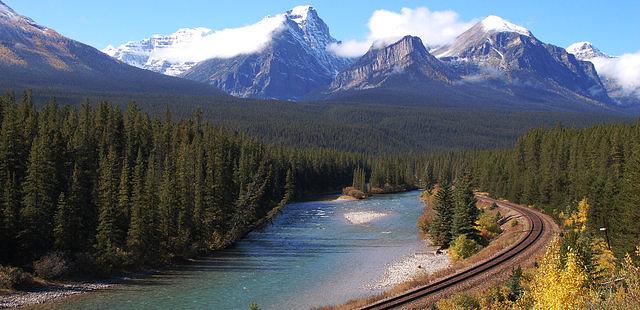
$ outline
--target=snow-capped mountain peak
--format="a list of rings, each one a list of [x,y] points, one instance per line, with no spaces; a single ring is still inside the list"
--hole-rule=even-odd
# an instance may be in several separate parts
[[[112,45],[109,45],[101,51],[109,56],[114,57],[115,55],[118,51],[119,50]]]
[[[601,57],[608,58],[612,57],[602,52],[598,48],[594,47],[592,43],[587,41],[583,41],[572,44],[568,47],[566,49],[567,52],[575,55],[577,59],[584,60],[588,60]]]
[[[281,37],[283,32],[290,33],[309,53],[314,54],[326,71],[334,73],[340,67],[344,65],[343,61],[326,51],[328,45],[337,41],[330,35],[328,26],[322,20],[315,9],[309,5],[303,5],[274,16],[268,16],[254,24],[236,28],[230,28],[219,30],[212,30],[204,27],[196,28],[183,28],[170,35],[154,35],[146,39],[126,43],[118,47],[106,47],[103,52],[119,60],[131,65],[169,75],[181,75],[198,63],[210,59],[228,59],[241,55],[249,55],[259,53],[265,48]]]
[[[531,36],[531,32],[527,29],[521,26],[512,23],[498,16],[490,15],[481,21],[482,26],[485,31],[490,32],[512,32],[520,34],[527,36]]]
[[[212,58],[229,58],[241,54],[246,54],[258,51],[269,43],[273,35],[283,28],[285,17],[281,14],[276,16],[269,16],[254,24],[237,28],[231,28],[215,31],[205,27],[189,28],[182,28],[169,35],[161,35],[157,34],[142,40],[128,42],[115,48],[106,47],[103,52],[121,61],[134,66],[169,75],[179,75],[186,71],[198,62]]]
[[[310,5],[305,5],[301,6],[297,6],[288,11],[287,10],[287,15],[294,21],[299,24],[300,24],[307,20],[308,19],[310,14],[315,14],[317,17],[317,13],[315,9]]]

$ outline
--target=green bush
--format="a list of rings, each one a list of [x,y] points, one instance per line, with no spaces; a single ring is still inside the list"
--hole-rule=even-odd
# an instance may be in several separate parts
[[[36,275],[44,279],[51,280],[59,279],[63,277],[68,274],[69,268],[69,263],[61,252],[53,252],[41,258],[33,263],[34,273],[35,271]]]
[[[467,238],[467,236],[463,234],[458,236],[452,243],[449,249],[449,254],[454,260],[458,260],[467,258],[474,254],[478,251],[478,245],[475,240]]]
[[[32,279],[30,275],[19,268],[13,267],[8,267],[0,266],[0,288],[12,290],[19,289],[26,286],[30,283]]]
[[[489,239],[494,237],[502,232],[502,231],[498,222],[498,216],[493,215],[489,212],[483,212],[478,220],[478,227],[480,231],[482,236]]]

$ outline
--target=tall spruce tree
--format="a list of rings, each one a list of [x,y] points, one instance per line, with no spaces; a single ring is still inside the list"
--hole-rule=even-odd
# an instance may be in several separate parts
[[[285,181],[284,196],[279,205],[283,206],[288,203],[295,197],[296,191],[295,177],[294,176],[293,168],[289,168],[286,174]]]
[[[118,189],[117,203],[118,209],[118,224],[119,230],[123,233],[123,237],[125,237],[129,229],[130,218],[131,212],[131,187],[130,172],[129,159],[125,155],[122,160],[121,169],[119,182]]]
[[[366,193],[367,191],[366,187],[366,183],[365,172],[363,168],[359,167],[354,170],[353,177],[353,181],[352,186],[356,189]]]
[[[2,238],[0,241],[0,260],[5,262],[9,261],[13,262],[15,258],[18,232],[18,228],[20,227],[19,216],[20,201],[19,190],[16,185],[16,181],[13,175],[9,174],[5,179],[2,195],[2,204],[0,210],[2,214],[0,217],[2,219],[2,223],[0,223],[0,229],[2,229]]]
[[[437,245],[443,247],[447,247],[452,240],[452,222],[453,218],[454,204],[450,184],[446,181],[440,182],[440,184],[433,203],[433,208],[435,212],[435,216],[429,227],[429,234],[432,242]]]
[[[147,228],[145,225],[145,213],[147,205],[145,197],[144,176],[144,169],[145,165],[142,150],[138,149],[138,154],[136,158],[134,170],[131,183],[131,200],[130,221],[127,239],[127,246],[132,259],[133,263],[138,264],[145,264],[144,255],[145,251]]]
[[[34,141],[29,158],[29,163],[25,180],[22,186],[23,194],[23,207],[20,212],[22,227],[20,242],[23,250],[24,258],[34,258],[42,255],[51,249],[53,244],[53,217],[55,213],[57,197],[55,185],[56,173],[55,166],[51,159],[51,151],[47,142],[43,138],[39,138]]]
[[[54,246],[56,250],[62,251],[67,253],[71,253],[76,250],[75,241],[77,237],[77,229],[72,220],[75,215],[67,201],[63,192],[59,196],[57,204],[57,210],[54,219]]]
[[[463,234],[470,238],[475,239],[477,236],[478,231],[475,227],[475,222],[477,221],[479,214],[479,210],[476,205],[477,201],[474,194],[472,186],[471,176],[467,172],[457,183],[453,192],[453,198],[454,206],[452,222],[452,237],[454,238]]]
[[[160,244],[160,250],[163,257],[167,259],[175,254],[175,243],[178,237],[177,218],[177,203],[178,203],[175,190],[176,186],[175,179],[175,170],[174,161],[171,156],[167,156],[164,164],[164,168],[160,185],[159,202],[159,233],[162,237],[162,240]]]
[[[159,225],[159,214],[158,210],[159,200],[157,188],[158,188],[158,184],[156,175],[157,165],[154,153],[149,156],[144,183],[144,205],[143,216],[144,226],[145,258],[146,261],[151,264],[156,264],[159,262],[160,246],[160,237],[158,229]]]
[[[111,268],[116,267],[119,261],[118,255],[123,245],[122,234],[118,223],[119,219],[118,202],[117,196],[118,190],[117,156],[114,147],[110,147],[107,155],[102,157],[99,164],[98,197],[98,201],[99,213],[95,247],[97,254],[97,258],[102,264]]]
[[[640,239],[640,144],[637,144],[634,148],[628,165],[624,172],[623,185],[621,193],[621,200],[623,204],[623,216],[619,217],[623,220],[622,230],[625,232],[622,234],[626,240],[623,243],[623,252],[629,253],[633,251],[633,247]]]

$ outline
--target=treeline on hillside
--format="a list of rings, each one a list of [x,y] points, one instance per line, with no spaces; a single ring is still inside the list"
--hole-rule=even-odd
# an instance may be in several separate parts
[[[367,165],[362,156],[323,149],[296,150],[266,146],[242,135],[218,128],[204,121],[200,112],[182,121],[173,121],[169,111],[161,118],[152,118],[132,103],[122,113],[118,107],[103,102],[95,106],[61,107],[52,101],[37,110],[28,91],[18,100],[11,94],[0,97],[0,184],[4,185],[0,197],[0,264],[27,266],[55,251],[55,258],[62,256],[86,267],[85,272],[104,271],[158,265],[223,247],[240,237],[262,219],[267,218],[297,195],[338,190],[352,181],[352,171],[357,167]]]
[[[557,126],[551,129],[533,129],[521,137],[513,149],[490,151],[444,153],[426,156],[425,180],[452,179],[468,171],[474,175],[477,188],[489,192],[494,196],[508,199],[517,202],[536,206],[558,216],[573,213],[582,199],[587,198],[590,205],[587,224],[589,232],[609,238],[613,249],[619,257],[632,252],[640,239],[640,122],[629,124],[603,125],[585,129],[574,129]]]
[[[614,113],[564,110],[560,107],[531,105],[521,103],[509,106],[484,104],[453,105],[441,104],[409,104],[401,98],[395,101],[379,97],[377,101],[355,102],[294,102],[226,97],[192,97],[151,94],[119,94],[105,93],[93,94],[86,92],[71,93],[67,91],[54,92],[49,89],[45,91],[35,91],[43,103],[51,97],[57,97],[62,102],[70,104],[82,103],[87,97],[92,97],[91,102],[108,99],[112,102],[120,103],[123,110],[130,101],[135,100],[143,111],[148,112],[153,116],[162,116],[166,107],[170,108],[176,120],[190,117],[195,109],[200,108],[204,120],[244,133],[265,143],[300,148],[316,147],[329,148],[349,152],[358,152],[372,154],[390,154],[423,153],[427,151],[467,149],[487,149],[512,146],[518,137],[530,128],[541,126],[553,126],[559,122],[571,126],[583,127],[608,122],[619,122],[633,120]]]

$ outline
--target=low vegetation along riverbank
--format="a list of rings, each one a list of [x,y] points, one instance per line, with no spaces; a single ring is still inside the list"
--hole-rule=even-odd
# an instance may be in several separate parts
[[[356,199],[361,200],[376,195],[399,193],[418,189],[415,180],[409,180],[403,175],[396,172],[389,173],[389,168],[377,168],[374,166],[370,172],[370,176],[367,182],[365,169],[359,167],[354,170],[352,185],[343,189],[342,194],[338,199],[345,200]],[[377,169],[384,169],[383,172]]]

